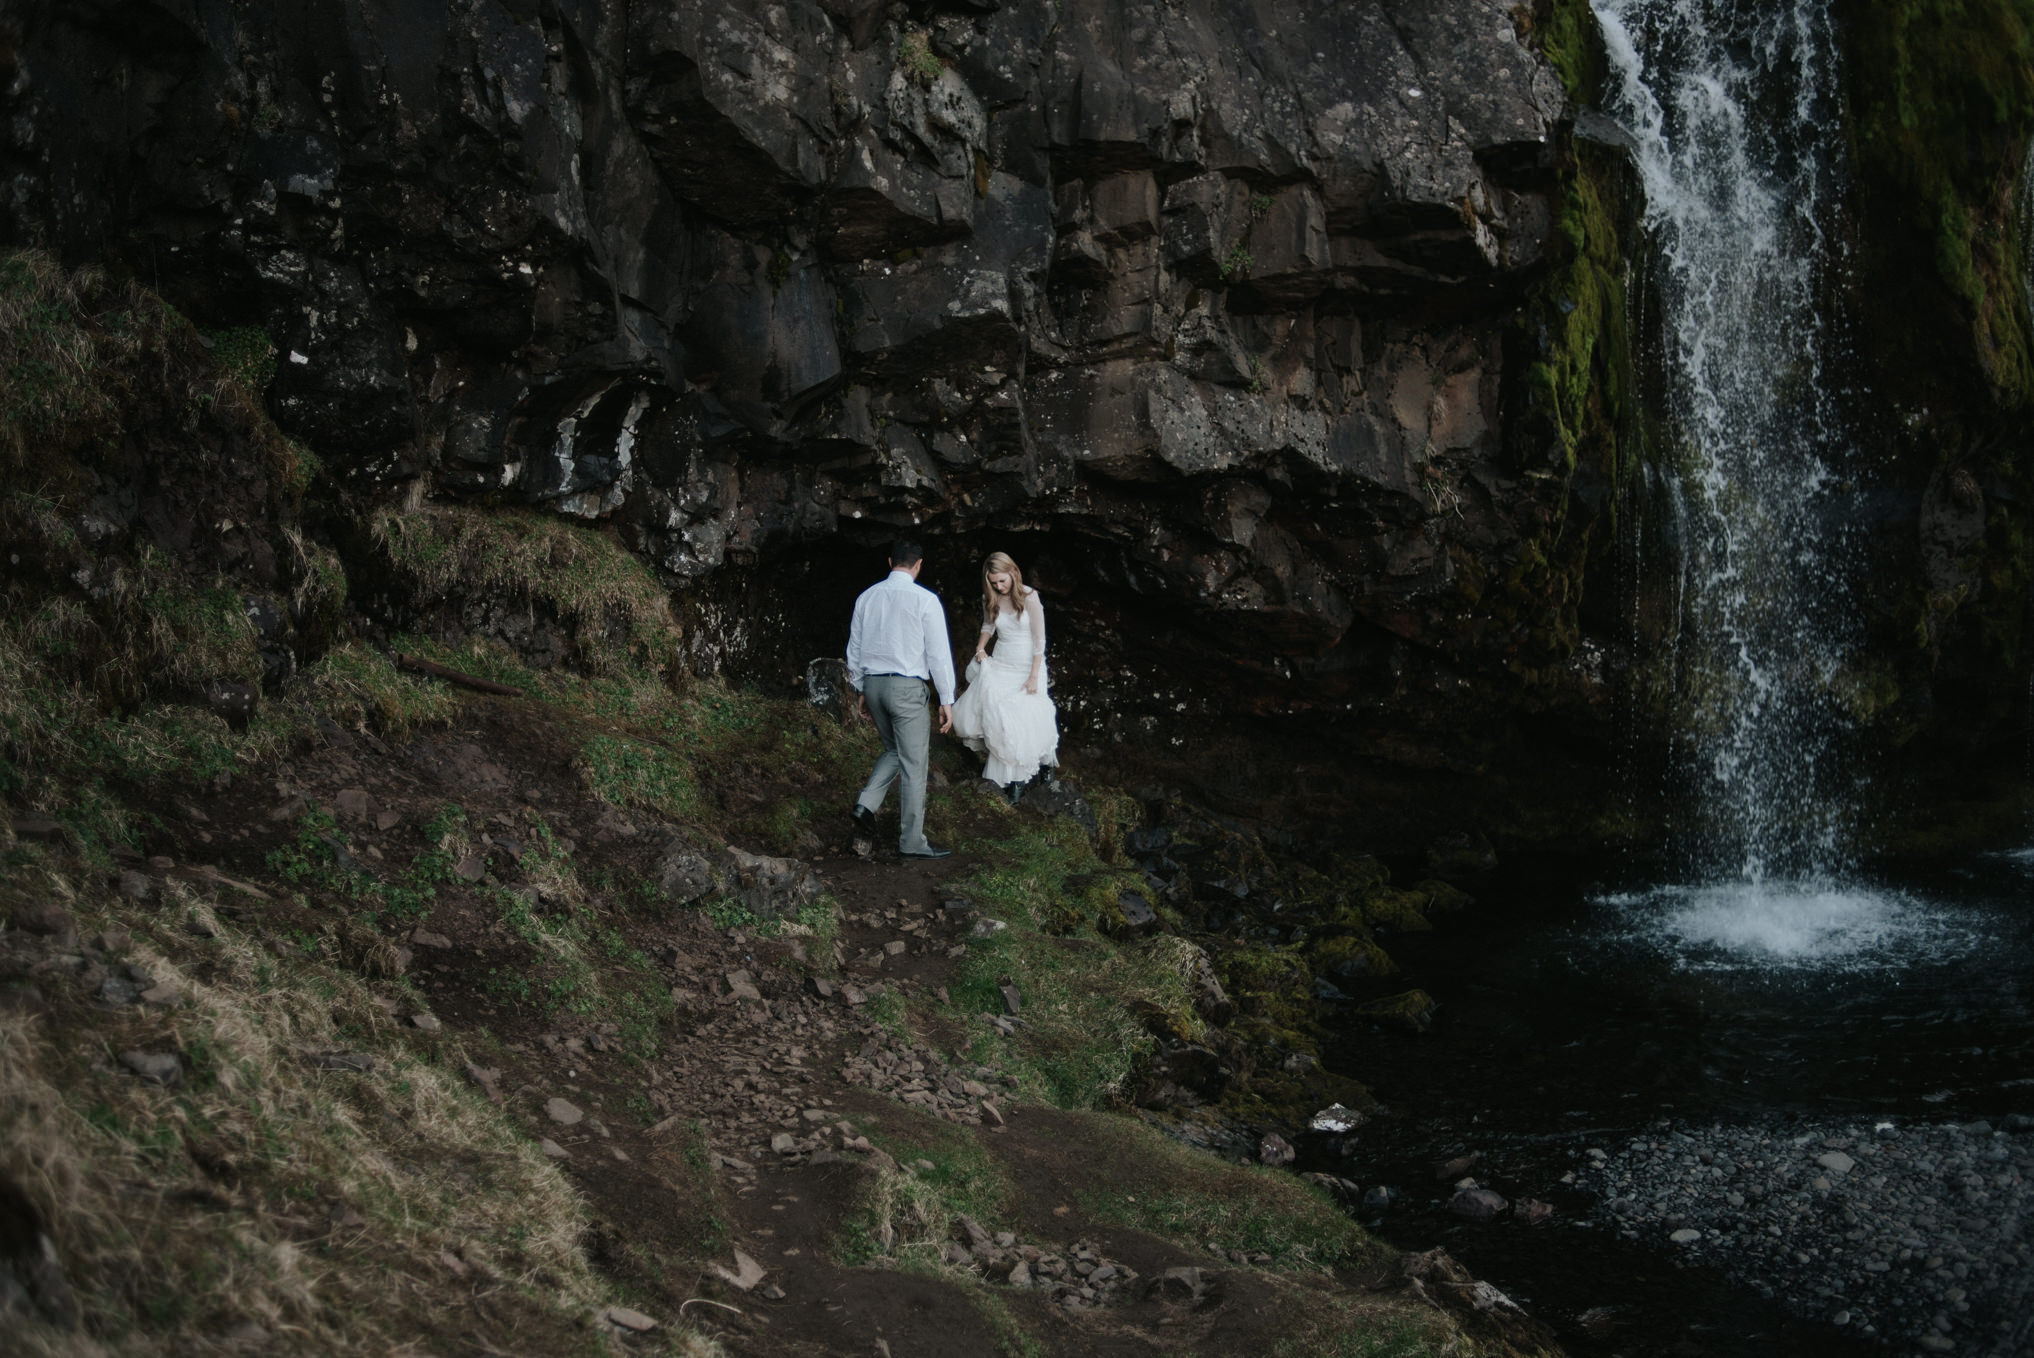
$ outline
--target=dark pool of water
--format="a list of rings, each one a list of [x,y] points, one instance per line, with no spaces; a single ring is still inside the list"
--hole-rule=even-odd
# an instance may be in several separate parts
[[[1575,1354],[1851,1355],[1878,1351],[1853,1335],[1798,1320],[1734,1280],[1681,1265],[1670,1248],[1648,1248],[1586,1224],[1593,1202],[1561,1181],[1583,1149],[1680,1123],[1781,1123],[1835,1115],[1942,1121],[2034,1113],[2034,855],[1995,854],[1953,865],[1883,869],[1863,884],[1684,893],[1561,864],[1524,864],[1476,885],[1477,910],[1430,933],[1388,940],[1406,985],[1424,988],[1442,1005],[1434,1031],[1417,1037],[1351,1028],[1333,1045],[1329,1064],[1367,1084],[1393,1113],[1365,1128],[1350,1158],[1317,1167],[1406,1190],[1378,1229],[1407,1248],[1441,1244],[1553,1325]],[[1549,1225],[1471,1225],[1446,1216],[1434,1165],[1473,1149],[1478,1180],[1511,1196],[1541,1197],[1558,1209]],[[1621,1328],[1593,1337],[1578,1318],[1598,1306],[1617,1306]]]

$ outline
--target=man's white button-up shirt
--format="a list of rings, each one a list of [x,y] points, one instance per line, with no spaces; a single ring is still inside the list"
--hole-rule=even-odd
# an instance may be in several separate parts
[[[893,570],[886,579],[862,592],[855,605],[846,657],[850,682],[859,693],[868,675],[895,674],[931,681],[937,689],[941,706],[953,704],[956,680],[943,607],[937,595],[917,584],[909,570]]]

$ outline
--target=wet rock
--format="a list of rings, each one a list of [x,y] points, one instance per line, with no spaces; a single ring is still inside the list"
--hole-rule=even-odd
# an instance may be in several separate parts
[[[259,690],[248,684],[232,682],[215,682],[205,686],[206,705],[233,729],[240,730],[248,725],[259,702]]]
[[[1448,1204],[1448,1212],[1473,1221],[1490,1221],[1509,1210],[1510,1203],[1501,1195],[1491,1190],[1482,1188],[1469,1188],[1456,1193]]]
[[[1850,1156],[1840,1151],[1827,1151],[1815,1157],[1815,1162],[1836,1175],[1846,1175],[1856,1166],[1856,1161]]]
[[[1360,1126],[1367,1120],[1365,1115],[1336,1103],[1315,1113],[1309,1121],[1307,1130],[1316,1133],[1336,1135],[1345,1134]]]
[[[1482,836],[1463,832],[1439,837],[1427,846],[1427,871],[1446,882],[1454,882],[1481,877],[1497,869],[1497,853]]]
[[[1292,1164],[1296,1157],[1295,1149],[1281,1136],[1276,1133],[1268,1133],[1260,1139],[1258,1147],[1258,1160],[1267,1166],[1280,1167]]]
[[[837,721],[845,722],[857,719],[854,707],[859,696],[850,684],[846,661],[833,657],[821,657],[808,662],[805,671],[805,691],[808,702]]]

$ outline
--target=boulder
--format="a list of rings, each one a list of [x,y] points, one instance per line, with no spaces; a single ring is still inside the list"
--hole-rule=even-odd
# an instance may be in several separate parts
[[[721,900],[743,906],[758,919],[789,918],[824,895],[825,886],[817,874],[801,860],[752,854],[730,845],[717,845],[689,831],[672,831],[652,874],[664,899],[678,906]]]

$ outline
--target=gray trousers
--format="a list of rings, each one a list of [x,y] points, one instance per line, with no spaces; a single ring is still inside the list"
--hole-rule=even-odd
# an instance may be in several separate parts
[[[872,675],[865,677],[863,693],[884,749],[856,805],[873,813],[880,808],[892,784],[900,778],[900,852],[922,852],[929,848],[924,832],[928,754],[933,721],[927,683],[920,679],[891,675]]]

